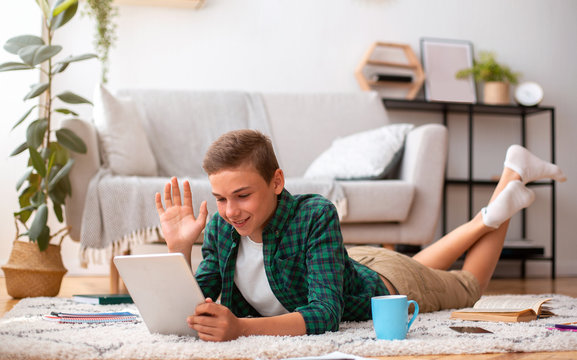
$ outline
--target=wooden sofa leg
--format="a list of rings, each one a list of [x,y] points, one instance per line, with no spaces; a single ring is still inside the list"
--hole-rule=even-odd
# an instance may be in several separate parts
[[[110,293],[113,294],[118,294],[120,293],[121,281],[118,271],[113,261],[113,259],[111,259],[110,268]],[[128,250],[123,253],[123,255],[130,255],[130,250]],[[127,290],[125,288],[124,290],[124,285],[122,283],[123,291]]]
[[[386,249],[395,251],[395,244],[382,244],[381,246]]]
[[[110,283],[110,293],[113,294],[118,294],[119,288],[119,283],[118,285],[119,279],[119,274],[117,269],[115,265],[114,264],[113,259],[111,259],[110,266],[110,279],[109,277]]]

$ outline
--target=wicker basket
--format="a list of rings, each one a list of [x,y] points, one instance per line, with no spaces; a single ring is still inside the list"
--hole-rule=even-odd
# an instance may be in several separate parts
[[[63,277],[67,271],[63,264],[59,245],[49,245],[45,251],[41,252],[36,243],[20,241],[14,241],[12,251],[7,264],[2,266],[6,279],[6,285],[8,294],[14,298],[19,298],[45,296],[54,296],[58,295]]]

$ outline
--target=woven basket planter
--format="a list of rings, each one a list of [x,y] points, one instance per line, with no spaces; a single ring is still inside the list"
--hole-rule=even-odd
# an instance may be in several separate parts
[[[63,277],[67,271],[63,264],[59,245],[49,245],[45,251],[41,252],[36,243],[20,241],[14,241],[12,251],[7,264],[2,266],[6,279],[6,285],[8,294],[14,298],[36,297],[43,296],[54,296],[58,295]]]

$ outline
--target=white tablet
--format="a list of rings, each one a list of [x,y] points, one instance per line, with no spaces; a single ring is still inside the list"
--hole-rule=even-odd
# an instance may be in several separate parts
[[[198,337],[198,333],[187,325],[187,317],[193,314],[197,305],[203,303],[205,299],[191,269],[188,265],[183,255],[178,253],[138,255],[126,256],[115,256],[114,262],[121,276],[148,329],[152,333],[183,335]]]

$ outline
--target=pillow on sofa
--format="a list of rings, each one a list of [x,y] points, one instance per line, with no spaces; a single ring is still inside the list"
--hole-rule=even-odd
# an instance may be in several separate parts
[[[135,103],[131,99],[116,98],[103,86],[99,86],[96,90],[94,98],[93,118],[98,128],[105,159],[108,166],[115,174],[122,175],[157,176],[157,164],[146,135],[141,119],[143,115]]]
[[[393,170],[401,158],[407,133],[415,127],[411,124],[391,124],[376,129],[358,133],[334,140],[331,146],[312,162],[304,174],[304,178],[329,178],[346,180],[359,179],[379,179],[386,178]]]

